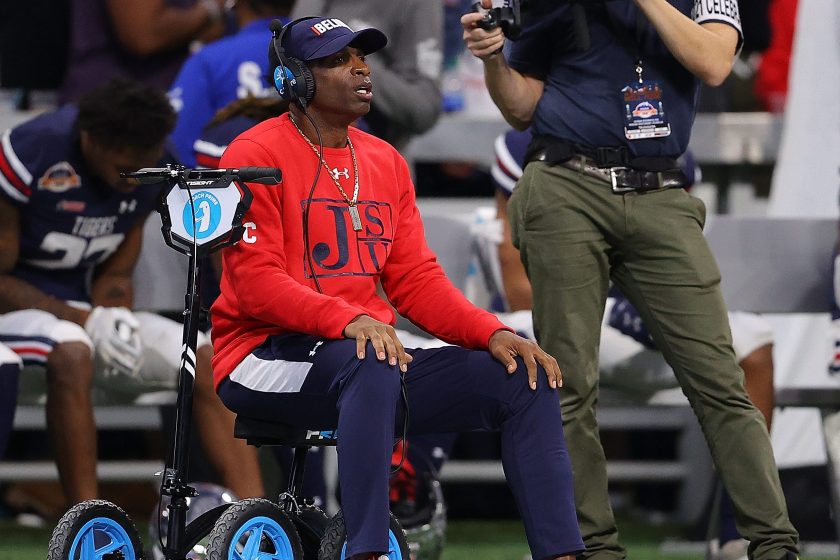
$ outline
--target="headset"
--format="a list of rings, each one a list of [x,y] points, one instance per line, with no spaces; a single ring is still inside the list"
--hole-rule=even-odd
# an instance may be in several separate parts
[[[323,156],[324,145],[319,126],[308,113],[307,106],[314,98],[316,86],[313,74],[306,64],[299,59],[286,56],[282,41],[284,36],[293,26],[302,21],[310,19],[318,19],[317,17],[309,16],[296,19],[285,25],[278,19],[271,20],[270,27],[272,38],[269,50],[269,63],[272,51],[276,56],[279,64],[273,69],[272,80],[277,91],[283,99],[296,104],[301,110],[305,118],[309,120],[317,134],[319,150],[319,159],[303,212],[303,236],[306,259],[317,291],[323,293],[312,259],[309,240],[309,213],[315,189],[324,163]]]
[[[291,21],[284,26],[280,20],[272,20],[270,27],[272,34],[271,46],[278,59],[278,65],[273,69],[272,78],[275,88],[283,99],[295,103],[305,111],[307,104],[311,102],[315,95],[316,86],[314,77],[305,62],[293,57],[286,56],[283,44],[283,37],[293,26],[302,21],[317,18],[312,16],[308,16]]]

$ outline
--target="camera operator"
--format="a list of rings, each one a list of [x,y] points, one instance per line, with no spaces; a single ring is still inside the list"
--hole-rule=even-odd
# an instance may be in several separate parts
[[[619,541],[608,497],[606,466],[594,408],[598,398],[598,345],[601,319],[611,278],[637,309],[680,383],[702,425],[716,465],[735,506],[737,529],[750,543],[749,558],[776,560],[797,558],[798,534],[789,522],[765,423],[745,393],[743,372],[737,364],[720,287],[720,273],[702,233],[706,208],[683,189],[687,181],[675,162],[688,145],[700,81],[715,87],[727,77],[742,40],[737,1],[625,0],[556,2],[532,0],[519,38],[504,55],[505,38],[501,26],[489,27],[482,12],[462,16],[465,44],[483,62],[488,90],[507,121],[519,130],[530,126],[535,134],[526,158],[526,167],[507,208],[513,239],[533,286],[534,322],[541,346],[556,357],[566,375],[562,396],[564,427],[573,464],[577,511],[586,547],[585,558],[626,558],[626,551]]]

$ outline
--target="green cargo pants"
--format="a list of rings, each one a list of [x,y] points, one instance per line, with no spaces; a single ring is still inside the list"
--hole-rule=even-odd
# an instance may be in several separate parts
[[[659,349],[670,364],[701,425],[719,473],[735,505],[737,530],[751,542],[751,557],[761,560],[778,560],[797,550],[798,534],[789,521],[766,426],[745,392],[743,374],[735,359],[725,306],[721,295],[719,270],[702,232],[706,213],[702,202],[680,188],[616,195],[606,182],[561,166],[535,162],[528,165],[511,199],[508,210],[512,234],[533,287],[534,326],[540,345],[557,359],[563,373],[562,405],[565,434],[573,466],[578,519],[587,550],[583,558],[612,559],[625,558],[608,498],[605,456],[599,438],[595,407],[598,397],[598,354],[600,327],[610,278],[638,310]]]

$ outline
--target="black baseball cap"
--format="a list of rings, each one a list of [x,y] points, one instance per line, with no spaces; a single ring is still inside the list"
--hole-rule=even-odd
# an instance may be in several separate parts
[[[379,50],[387,45],[387,37],[379,29],[371,28],[354,31],[340,19],[314,16],[295,23],[283,37],[283,46],[288,56],[296,58],[305,62],[329,56],[338,52],[348,46],[357,48],[367,55]]]

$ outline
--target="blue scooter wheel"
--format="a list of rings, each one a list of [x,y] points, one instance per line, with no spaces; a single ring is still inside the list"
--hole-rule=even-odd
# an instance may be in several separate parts
[[[135,525],[124,511],[113,503],[103,500],[89,500],[76,505],[65,513],[54,530],[49,545],[47,560],[106,560],[110,558],[121,558],[125,560],[142,560],[144,557],[141,539]]]
[[[319,560],[346,560],[346,529],[342,511],[339,511],[333,518],[327,528],[321,543],[319,554]],[[393,514],[389,514],[390,518],[388,537],[388,549],[386,553],[389,560],[410,560],[410,554],[405,534],[399,522]]]
[[[303,555],[300,538],[293,523],[286,513],[275,503],[262,499],[246,499],[232,504],[216,523],[210,535],[207,550],[207,560],[303,560]]]

